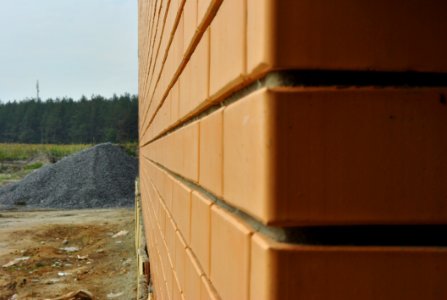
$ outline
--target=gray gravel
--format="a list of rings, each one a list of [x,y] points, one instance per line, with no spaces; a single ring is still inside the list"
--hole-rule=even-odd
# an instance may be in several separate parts
[[[129,156],[118,146],[107,143],[100,144],[67,157],[52,165],[48,165],[37,170],[25,177],[22,181],[8,185],[0,189],[0,207],[5,208],[25,203],[27,208],[48,208],[69,209],[92,208],[127,207],[134,205],[134,182],[138,172],[138,164],[136,159]]]

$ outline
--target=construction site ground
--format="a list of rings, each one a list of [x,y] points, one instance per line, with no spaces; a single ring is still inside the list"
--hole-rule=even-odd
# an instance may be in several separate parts
[[[84,290],[88,291],[94,295],[95,299],[135,299],[137,270],[135,258],[134,227],[134,209],[95,209],[89,210],[42,211],[0,211],[0,300],[19,299],[47,299],[56,298],[73,291]]]

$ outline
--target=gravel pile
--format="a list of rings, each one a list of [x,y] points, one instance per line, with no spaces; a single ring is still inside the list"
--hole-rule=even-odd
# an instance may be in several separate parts
[[[67,157],[52,165],[48,165],[31,173],[18,183],[8,185],[0,189],[0,206],[7,207],[25,204],[27,208],[51,208],[70,209],[93,208],[125,207],[132,206],[134,202],[134,181],[138,172],[137,160],[127,155],[120,147],[107,143],[98,145]]]

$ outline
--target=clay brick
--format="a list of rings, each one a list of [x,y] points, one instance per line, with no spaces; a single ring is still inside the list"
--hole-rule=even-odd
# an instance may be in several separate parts
[[[165,34],[167,37],[171,37],[174,33],[173,30],[176,19],[178,14],[178,10],[179,0],[171,0],[169,10],[167,14],[166,25],[165,24],[166,28]]]
[[[223,149],[223,109],[221,109],[200,120],[200,151],[199,158],[200,156],[199,184],[216,195],[217,196],[222,197]]]
[[[143,150],[143,154],[144,156],[148,155],[150,159],[166,167],[172,171],[185,177],[195,182],[198,182],[199,156],[199,123],[195,122],[176,131],[156,141],[148,146],[148,150]]]
[[[224,0],[210,26],[211,35],[210,50],[210,95],[216,94],[227,86],[232,85],[233,83],[241,81],[246,68],[246,63],[245,58],[246,54],[245,13],[246,7],[245,0]]]
[[[189,46],[196,31],[197,25],[197,0],[186,0],[184,7],[184,13],[183,11],[184,19],[184,43],[183,48],[186,50]]]
[[[447,291],[444,284],[444,279],[447,275],[447,250],[440,248],[393,247],[305,246],[281,244],[274,242],[256,234],[252,237],[250,299],[257,299],[365,299],[446,299]]]
[[[168,96],[164,101],[160,109],[157,114],[157,117],[158,115],[160,119],[159,122],[159,127],[157,131],[157,135],[159,134],[166,129],[169,124],[171,117],[170,115],[171,111],[171,103],[172,101],[170,97]],[[163,87],[163,95],[165,91]]]
[[[178,83],[174,84],[170,92],[172,101],[171,104],[171,118],[170,123],[171,125],[175,123],[179,118],[179,90]]]
[[[164,147],[161,148],[161,156],[164,156],[164,161],[166,162],[162,164],[168,168],[168,169],[173,170],[178,173],[178,171],[182,162],[182,158],[181,153],[179,147],[179,139],[175,132],[174,132],[169,134],[160,141],[164,141]],[[169,150],[171,152],[168,152],[168,148]],[[169,155],[166,153],[170,153]]]
[[[175,37],[173,37],[173,40],[171,45],[168,51],[166,59],[165,66],[163,70],[163,76],[165,79],[165,87],[169,87],[172,82],[173,81],[175,72],[177,71],[178,65],[175,65],[175,60],[177,59],[175,51],[176,51],[174,44],[175,42]]]
[[[165,60],[169,50],[167,47],[170,40],[170,36],[166,33],[165,33],[162,38],[160,46],[160,48],[158,56],[158,60],[165,62],[162,65],[163,69],[161,70],[161,74],[154,74],[157,76],[161,76],[160,81],[160,82],[157,88],[162,89],[160,90],[164,93],[169,82],[171,78],[168,78],[166,71],[165,71],[167,67],[166,65],[166,61]],[[165,26],[164,31],[168,30],[169,29]]]
[[[174,284],[173,289],[173,300],[180,300],[185,299],[182,296],[182,294],[179,287],[178,288],[177,284]],[[175,277],[174,273],[175,274],[173,271],[173,277],[174,283],[175,281]]]
[[[212,4],[213,0],[198,0],[198,11],[197,16],[198,20],[198,24],[200,24],[203,20],[204,19],[207,12]]]
[[[171,212],[172,210],[172,192],[173,186],[172,188],[173,183],[173,179],[167,172],[163,171],[163,174],[161,183],[160,194],[162,198],[166,205],[167,210]]]
[[[175,247],[175,270],[179,286],[182,292],[185,286],[185,269],[186,249],[187,245],[180,233],[177,230],[176,234]]]
[[[172,299],[169,296],[168,292],[169,288],[169,287],[166,281],[165,281],[163,285],[162,283],[162,293],[163,295],[162,299],[166,299],[167,300]]]
[[[174,267],[173,272],[173,282],[175,283],[174,288],[174,294],[176,289],[181,295],[182,292],[181,285],[178,278],[176,269]]]
[[[196,262],[191,251],[188,248],[186,252],[185,267],[185,286],[184,293],[185,299],[192,299],[190,300],[200,299],[200,288],[201,280],[200,282],[201,271]]]
[[[190,238],[190,231],[191,197],[191,189],[190,189],[179,181],[175,181],[173,184],[173,200],[172,215],[175,222],[178,228],[182,235],[185,239],[187,244],[189,244]]]
[[[191,248],[197,257],[202,268],[206,274],[210,275],[209,265],[210,267],[210,209],[213,203],[202,195],[197,192],[193,192],[192,196],[191,223]]]
[[[180,116],[183,117],[198,107],[208,98],[209,74],[209,31],[206,31],[203,35],[200,41],[190,59],[181,77],[182,101],[180,104]]]
[[[271,110],[271,104],[263,98],[267,91],[263,91],[254,93],[243,99],[231,105],[224,110],[224,136],[223,140],[224,154],[223,174],[224,178],[224,199],[230,203],[240,208],[264,221],[271,218],[266,217],[273,212],[269,207],[271,201],[281,202],[283,199],[274,199],[270,196],[271,182],[274,178],[270,165],[272,159],[275,155],[273,145],[269,140],[269,132],[271,119],[268,114]],[[268,147],[270,142],[272,146]]]
[[[160,249],[162,249],[161,238],[160,234],[159,233],[157,234],[159,243],[157,248],[157,263],[160,270],[159,275],[160,276],[158,276],[161,282],[165,282],[167,274],[168,274],[164,264],[163,263],[163,259],[161,255],[160,254]]]
[[[173,49],[175,56],[174,54],[175,59],[174,60],[174,66],[178,67],[182,61],[184,56],[184,52],[187,50],[184,47],[184,14],[183,12],[179,20],[179,23],[176,30],[173,41]]]
[[[192,92],[191,85],[194,79],[193,77],[190,59],[182,71],[182,72],[178,80],[180,93],[179,96],[179,117],[182,118],[186,115],[186,113],[190,111],[192,107]]]
[[[172,272],[173,272],[172,268],[171,259],[167,250],[167,246],[163,249],[162,256],[164,268],[166,271],[166,276],[165,280],[167,288],[166,291],[168,296],[168,300],[173,298],[173,289],[175,284],[177,284],[173,281]]]
[[[365,3],[353,0],[344,0],[330,3],[321,0],[289,1],[263,0],[247,0],[247,44],[248,72],[281,68],[351,70],[361,70],[426,71],[443,72],[447,71],[447,62],[445,55],[447,48],[445,33],[447,26],[447,14],[443,3],[438,1],[402,3],[382,0]]]
[[[237,219],[222,209],[214,205],[211,209],[211,267],[210,278],[223,300],[224,299],[247,299],[249,290],[250,240],[251,232],[246,226]]]
[[[441,94],[446,94],[446,89],[379,89],[369,88],[338,90],[330,88],[314,89],[277,89],[261,90],[230,106],[224,112],[224,199],[269,224],[301,225],[306,224],[428,224],[445,223],[447,219],[447,207],[444,202],[447,197],[447,160],[444,155],[447,151],[447,112],[440,100]]]
[[[195,182],[199,181],[198,180],[199,156],[199,123],[195,122],[177,131],[180,140],[179,145],[182,157],[181,165],[179,170],[178,170],[181,175]]]
[[[220,299],[215,290],[212,286],[208,279],[204,276],[202,276],[201,279],[201,287],[200,300],[218,300]]]
[[[174,268],[175,264],[174,259],[175,261],[175,248],[176,230],[177,230],[176,226],[174,222],[171,218],[167,218],[166,230],[165,241],[166,239],[166,244],[170,258],[170,263],[172,268]]]
[[[159,197],[159,200],[160,202],[158,214],[159,218],[159,225],[162,236],[164,237],[166,228],[166,218],[167,220],[166,214],[166,210],[164,204],[161,200]]]

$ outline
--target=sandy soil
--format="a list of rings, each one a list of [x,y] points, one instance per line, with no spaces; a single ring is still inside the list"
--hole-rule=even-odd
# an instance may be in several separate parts
[[[9,300],[14,294],[19,299],[41,299],[57,297],[70,292],[82,289],[91,292],[98,299],[135,299],[136,283],[136,267],[134,239],[134,209],[102,209],[100,210],[41,211],[27,212],[10,212],[0,211],[0,300]],[[124,230],[129,232],[119,237],[112,237],[117,233]]]

